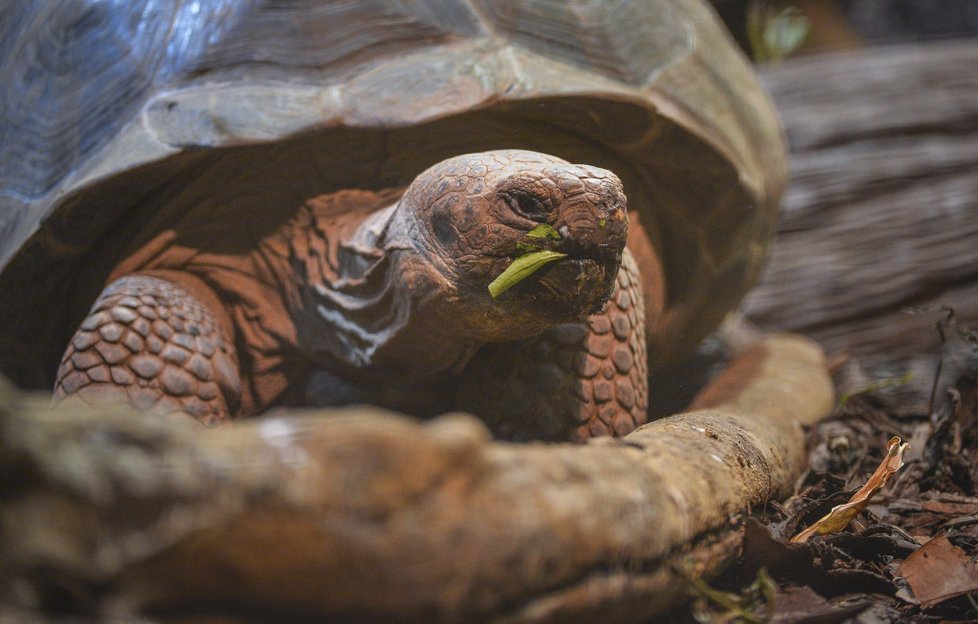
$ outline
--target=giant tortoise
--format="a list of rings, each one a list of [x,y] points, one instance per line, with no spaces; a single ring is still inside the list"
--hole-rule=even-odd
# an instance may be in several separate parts
[[[553,439],[627,432],[646,419],[649,376],[687,357],[757,278],[785,179],[785,147],[775,114],[751,70],[706,3],[696,0],[475,0],[232,2],[55,0],[7,5],[0,20],[2,97],[0,273],[2,372],[26,386],[55,388],[56,397],[123,400],[161,412],[187,413],[208,424],[284,406],[369,402],[420,415],[462,408],[482,416],[504,437]]]

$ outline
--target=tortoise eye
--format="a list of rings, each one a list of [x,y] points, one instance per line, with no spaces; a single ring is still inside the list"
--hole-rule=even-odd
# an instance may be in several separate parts
[[[502,194],[502,195],[508,206],[516,213],[531,220],[538,221],[547,217],[551,211],[549,205],[531,193],[514,190],[510,190]]]
[[[433,231],[440,242],[446,246],[454,244],[457,239],[458,234],[453,225],[450,215],[443,212],[436,213],[432,220]]]

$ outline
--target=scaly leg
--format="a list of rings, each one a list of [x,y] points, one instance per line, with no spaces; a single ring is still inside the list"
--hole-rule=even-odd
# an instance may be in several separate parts
[[[90,404],[127,403],[159,413],[184,412],[209,425],[224,421],[235,414],[241,394],[241,383],[230,323],[217,297],[202,281],[188,274],[161,271],[121,277],[104,290],[74,336],[63,357],[55,385],[55,401],[74,397]]]
[[[636,263],[626,248],[614,291],[605,310],[589,318],[588,322],[562,325],[526,342],[489,345],[477,354],[463,372],[458,392],[458,407],[483,417],[495,434],[508,439],[583,439],[603,435],[625,435],[647,420],[648,392],[648,368],[642,283]]]

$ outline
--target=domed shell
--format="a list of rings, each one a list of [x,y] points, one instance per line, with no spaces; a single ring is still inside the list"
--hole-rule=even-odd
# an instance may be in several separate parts
[[[430,164],[459,153],[501,148],[531,149],[614,170],[624,181],[637,237],[646,234],[662,256],[667,285],[667,314],[653,336],[654,363],[665,363],[689,351],[735,305],[759,273],[785,179],[785,148],[775,112],[745,60],[708,6],[699,0],[464,0],[363,1],[295,0],[288,3],[256,0],[53,0],[40,3],[8,3],[0,15],[0,299],[0,370],[25,386],[47,387],[69,336],[96,296],[114,264],[143,240],[177,223],[219,233],[222,219],[250,219],[257,228],[274,228],[306,198],[342,188],[380,188],[404,185]],[[193,208],[194,219],[177,218]]]

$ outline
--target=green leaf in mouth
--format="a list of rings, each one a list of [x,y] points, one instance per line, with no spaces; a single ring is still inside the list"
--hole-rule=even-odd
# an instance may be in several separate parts
[[[545,265],[565,258],[567,254],[546,250],[540,250],[517,257],[507,269],[488,285],[488,290],[494,299],[513,286],[530,276]]]
[[[550,225],[544,223],[538,225],[525,234],[531,238],[557,240],[561,240],[561,235]]]

